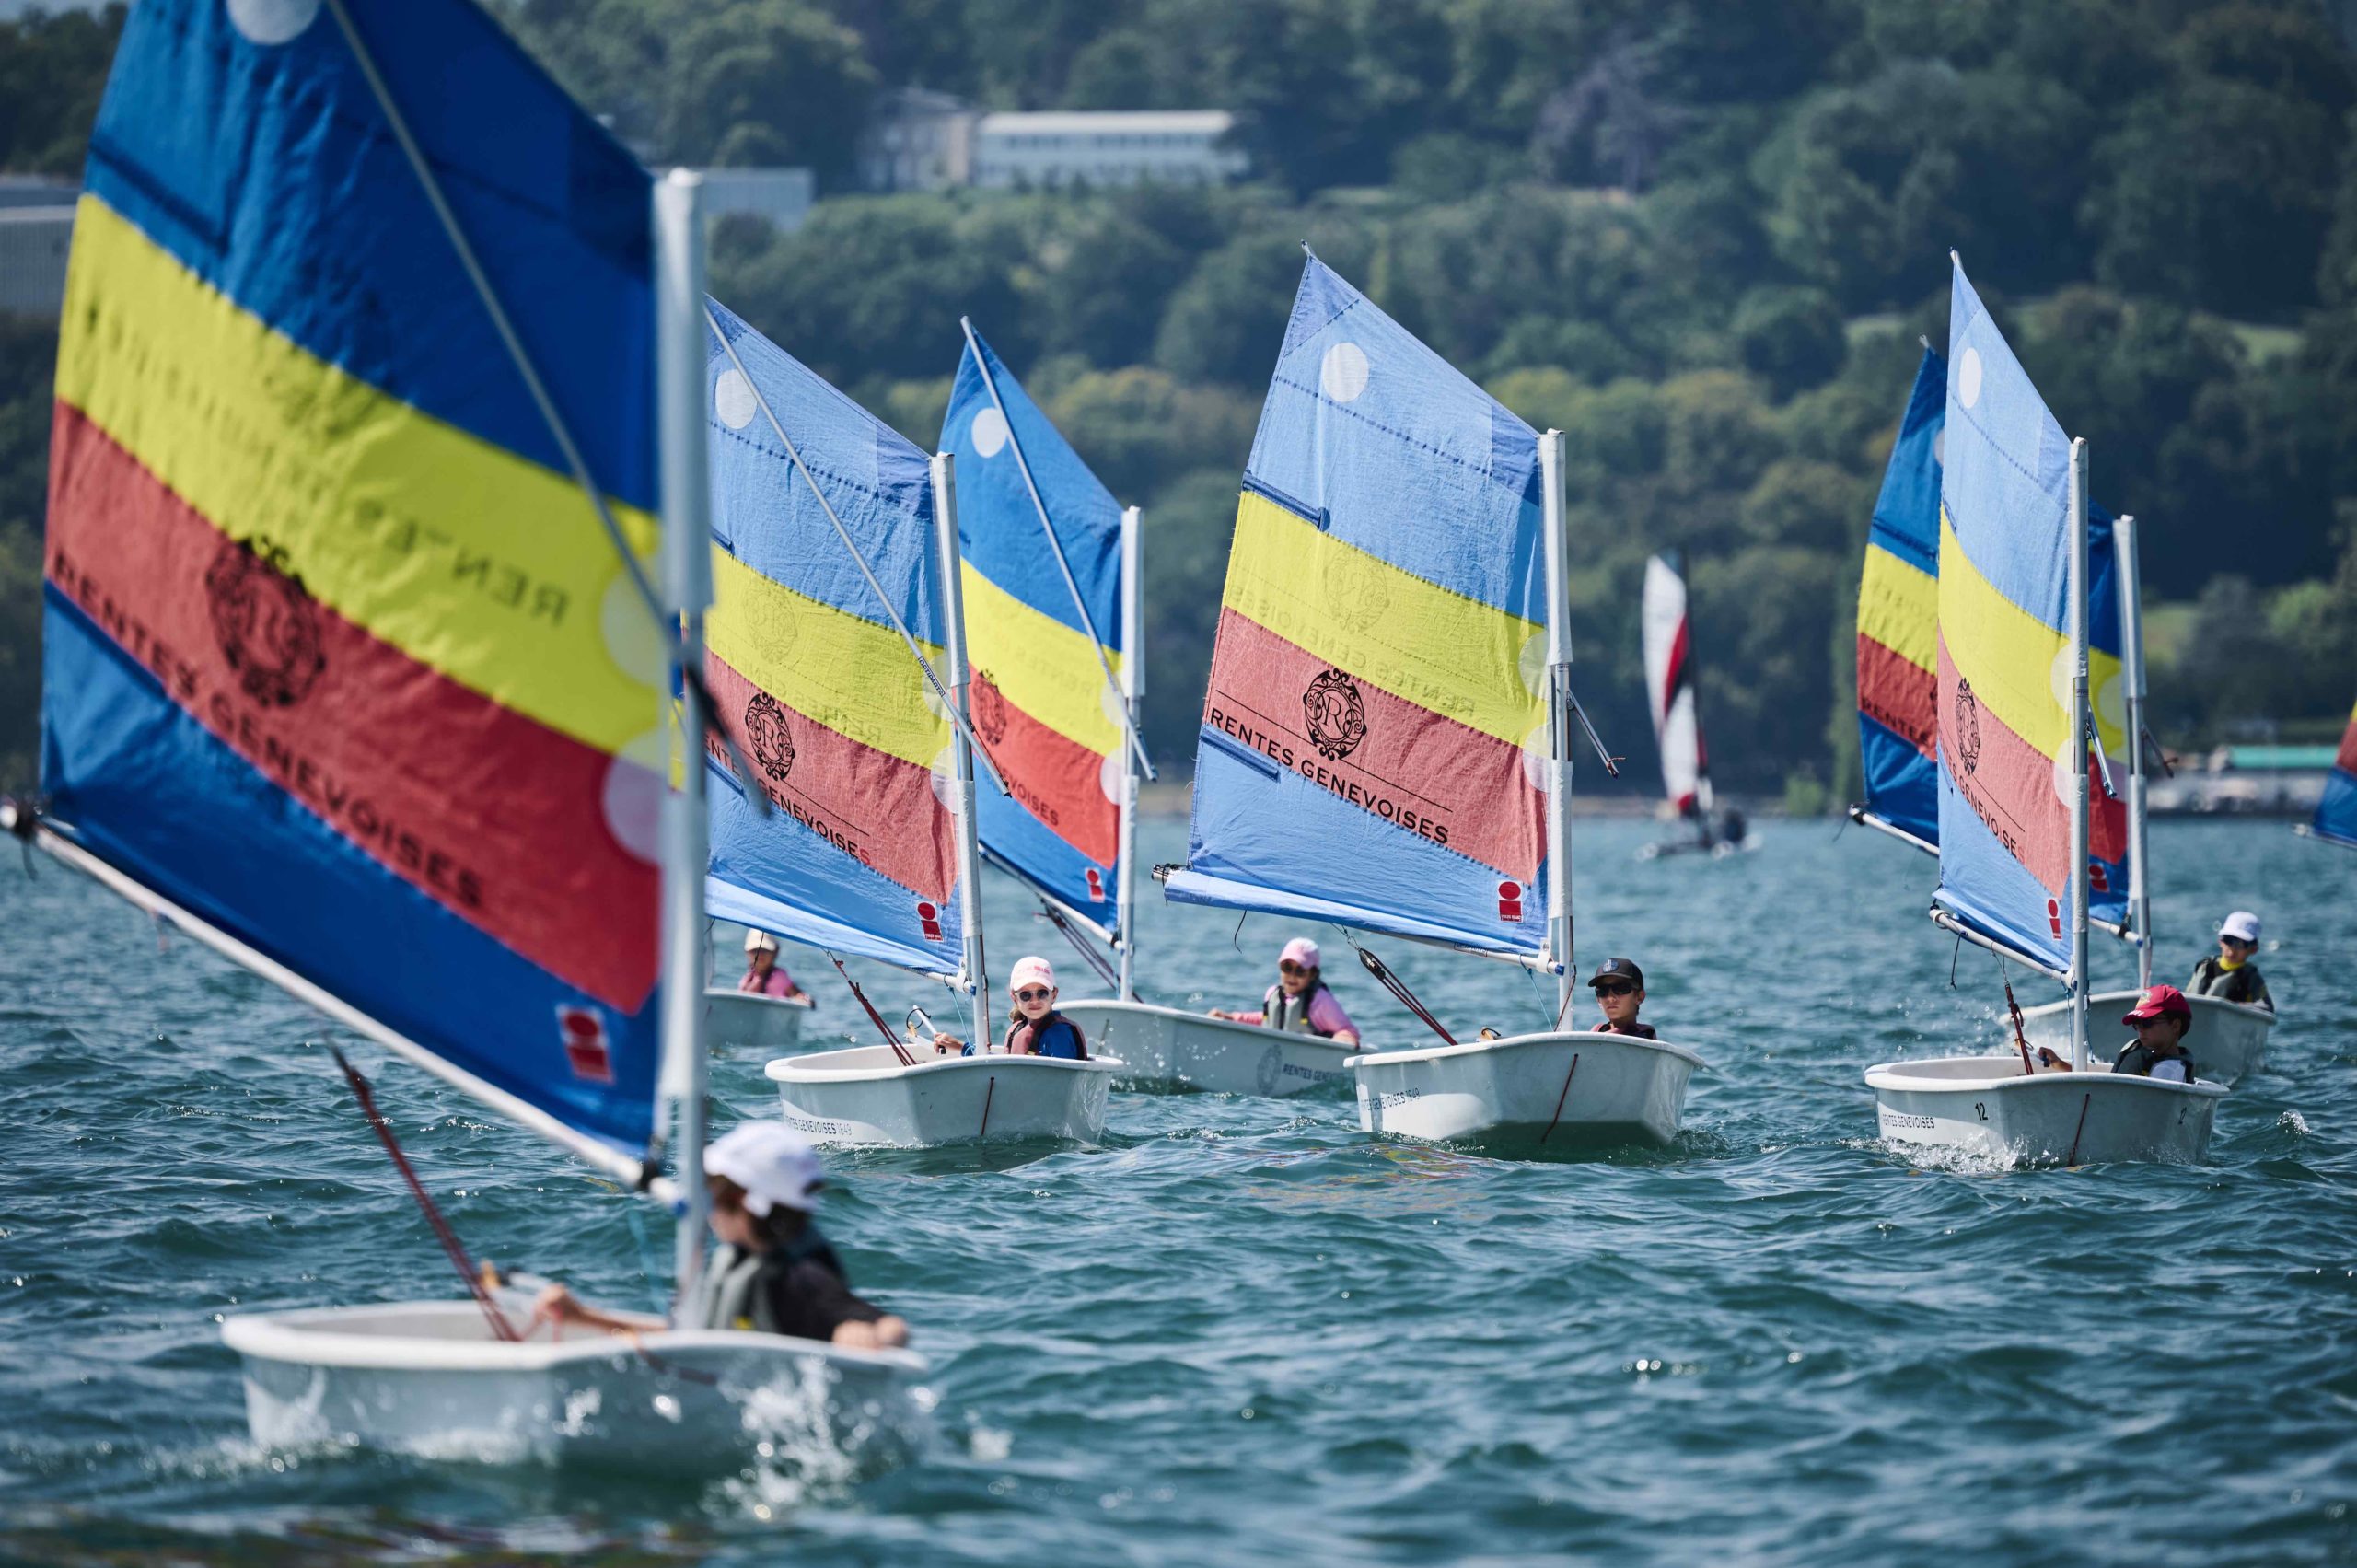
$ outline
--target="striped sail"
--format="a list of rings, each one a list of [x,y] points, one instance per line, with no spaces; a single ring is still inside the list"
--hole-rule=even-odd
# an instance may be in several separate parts
[[[1860,588],[1856,663],[1861,754],[1867,812],[1935,850],[1939,844],[1937,745],[1937,633],[1942,450],[1946,417],[1946,361],[1928,347],[1922,354],[1875,509]],[[2123,646],[2111,516],[2090,502],[2089,631],[2096,669],[2115,670]],[[2128,878],[2124,849],[2098,833],[2091,860],[2093,917],[2116,923],[2124,915]],[[2096,691],[2097,700],[2111,703],[2106,746],[2123,739],[2121,699]],[[2116,783],[2125,778],[2125,760],[2115,760]]]
[[[2339,748],[2336,761],[2328,778],[2327,787],[2312,823],[2312,831],[2316,836],[2357,848],[2357,711],[2353,711]]]
[[[1662,556],[1649,557],[1643,588],[1641,627],[1647,691],[1667,800],[1683,816],[1708,815],[1712,808],[1707,757],[1699,720],[1690,656],[1691,643],[1686,584],[1677,563]]]
[[[1937,703],[1941,877],[1935,901],[1981,934],[2058,973],[2069,967],[2071,874],[2068,796],[2080,750],[2070,733],[2071,661],[2068,630],[2068,441],[1971,288],[1959,264],[1954,274],[1937,581]],[[2106,751],[2126,755],[2119,659],[2098,651],[2091,655],[2089,695]],[[2107,867],[2125,862],[2124,806],[2092,787],[2092,855]],[[2090,902],[2096,918],[2116,919],[2124,909],[2124,877],[2107,873]],[[2114,598],[2116,589],[2091,571],[2090,607]]]
[[[1330,921],[1520,958],[1540,952],[1545,935],[1546,631],[1538,442],[1535,433],[1314,258],[1306,268],[1244,480],[1199,743],[1189,863],[1167,881],[1169,898]]]
[[[1117,923],[1119,802],[1126,783],[1125,743],[1105,670],[1120,668],[1120,507],[977,333],[961,356],[941,436],[941,448],[956,458],[966,628],[972,677],[970,707],[984,763],[1005,785],[979,790],[977,826],[982,847],[1001,865],[1110,938]]]
[[[592,1148],[643,1156],[654,1128],[664,646],[401,146],[334,9],[143,0],[129,16],[91,143],[61,325],[44,581],[43,785],[59,831],[284,976],[401,1037],[427,1061],[549,1115]],[[481,12],[459,0],[349,0],[343,10],[447,194],[452,214],[634,550],[652,552],[656,502],[648,177]]]
[[[946,628],[927,456],[716,303],[708,365],[714,598],[707,624],[707,677],[717,708],[756,775],[741,780],[716,749],[707,759],[712,795],[707,906],[711,913],[827,949],[948,977],[959,971],[966,891],[958,884],[954,819],[947,806],[953,730],[926,678],[926,666],[946,682]],[[747,802],[746,788],[760,787],[774,808],[765,819]],[[900,635],[905,626],[926,663]]]

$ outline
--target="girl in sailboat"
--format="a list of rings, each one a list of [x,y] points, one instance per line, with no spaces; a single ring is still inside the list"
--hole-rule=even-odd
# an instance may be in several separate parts
[[[1059,993],[1051,966],[1044,958],[1033,954],[1018,959],[1011,971],[1009,984],[1011,1005],[1007,1032],[1002,1043],[1004,1053],[1011,1055],[1035,1054],[1071,1060],[1089,1059],[1082,1029],[1054,1008]],[[936,1053],[972,1054],[972,1046],[947,1035],[935,1033],[932,1041]]]
[[[842,1265],[813,1220],[816,1198],[824,1179],[816,1154],[805,1140],[780,1122],[763,1120],[742,1122],[706,1148],[704,1163],[712,1201],[711,1225],[720,1241],[683,1313],[680,1328],[749,1330],[817,1341],[853,1349],[896,1348],[908,1342],[907,1323],[852,1293]],[[642,1331],[643,1323],[612,1316],[581,1304],[563,1284],[551,1283],[535,1302],[533,1323],[587,1327],[620,1335]]]
[[[1210,1009],[1211,1017],[1319,1036],[1353,1045],[1360,1044],[1360,1033],[1336,996],[1321,979],[1320,950],[1315,941],[1296,936],[1286,943],[1279,955],[1279,981],[1266,991],[1263,1008],[1253,1012]]]
[[[745,941],[748,968],[737,987],[739,992],[793,1000],[808,1000],[807,996],[778,961],[780,944],[775,936],[759,930],[749,930]]]

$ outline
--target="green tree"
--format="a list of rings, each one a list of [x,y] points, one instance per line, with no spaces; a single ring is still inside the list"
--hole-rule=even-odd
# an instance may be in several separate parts
[[[118,0],[95,14],[80,9],[60,9],[53,15],[38,8],[17,21],[0,21],[0,169],[64,176],[78,175],[85,159],[88,135],[97,114],[108,69],[125,18],[127,7]]]
[[[1235,239],[1204,256],[1183,285],[1173,294],[1161,319],[1155,349],[1155,363],[1181,379],[1218,382],[1239,387],[1264,387],[1273,368],[1305,261],[1298,243],[1276,236],[1256,235]]]
[[[1780,400],[1831,378],[1840,368],[1847,354],[1846,322],[1831,296],[1818,289],[1762,287],[1747,292],[1736,313],[1733,330],[1743,366],[1768,383]]]

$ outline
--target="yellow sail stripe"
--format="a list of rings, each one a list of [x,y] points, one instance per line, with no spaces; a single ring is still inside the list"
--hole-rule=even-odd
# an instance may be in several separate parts
[[[1938,595],[1936,580],[1908,561],[1872,543],[1865,552],[1858,610],[1858,631],[1920,669],[1936,673]]]
[[[1074,743],[1104,756],[1119,749],[1121,732],[1104,708],[1107,681],[1086,635],[1051,618],[999,587],[969,561],[962,573],[969,662],[977,675],[987,675],[1010,703]],[[1121,656],[1108,648],[1105,656],[1119,677]]]
[[[851,740],[922,767],[931,767],[948,745],[953,730],[931,697],[931,689],[899,633],[781,586],[715,546],[713,556],[714,599],[707,622],[707,645],[718,657],[783,703]],[[949,673],[944,649],[919,642],[926,658],[946,682]]]
[[[586,744],[612,753],[657,726],[661,643],[635,603],[621,600],[621,567],[590,505],[573,481],[435,418],[316,357],[205,283],[95,197],[79,202],[59,345],[56,392],[231,540],[267,539],[316,599],[373,635],[463,685]],[[657,535],[653,518],[616,504],[614,510],[634,551],[651,553]]]
[[[1939,636],[1962,679],[1970,683],[1978,701],[2016,735],[2051,758],[2062,755],[2069,742],[2068,638],[2014,603],[1982,575],[1963,551],[1944,512],[1941,520],[1938,587]],[[2109,754],[2125,756],[2125,734],[2119,726],[2120,665],[2118,656],[2090,648],[2089,690],[2102,744]]]
[[[1521,745],[1546,719],[1542,696],[1522,679],[1527,669],[1543,691],[1545,628],[1422,579],[1327,534],[1268,498],[1248,489],[1241,496],[1223,604],[1333,666],[1410,702],[1509,743]]]

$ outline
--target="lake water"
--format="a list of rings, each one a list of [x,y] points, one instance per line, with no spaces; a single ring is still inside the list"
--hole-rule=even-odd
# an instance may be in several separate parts
[[[1648,1017],[1707,1054],[1674,1148],[1562,1164],[1514,1163],[1364,1138],[1350,1103],[1115,1095],[1105,1145],[1003,1166],[941,1152],[841,1157],[824,1220],[863,1291],[909,1317],[932,1364],[938,1433],[923,1463],[877,1476],[793,1467],[679,1485],[361,1454],[267,1455],[248,1446],[236,1360],[216,1340],[222,1313],[450,1293],[446,1264],[327,1060],[332,1028],[281,995],[45,861],[32,882],[0,865],[0,1560],[507,1562],[562,1552],[589,1562],[1100,1563],[1626,1562],[2280,1564],[2357,1561],[2357,856],[2297,840],[2279,824],[2160,823],[2154,833],[2165,978],[2181,981],[2227,908],[2254,906],[2269,923],[2263,963],[2284,1015],[2264,1071],[2221,1105],[2208,1164],[2001,1174],[1918,1170],[1877,1144],[1865,1064],[1997,1040],[1995,964],[1925,921],[1931,864],[1892,842],[1821,824],[1765,824],[1756,854],[1639,863],[1643,826],[1582,822],[1577,843],[1581,960],[1625,952],[1649,973]],[[449,1216],[476,1251],[640,1306],[669,1228],[437,1083],[365,1046],[356,1053]],[[1145,922],[1139,984],[1154,999],[1250,1005],[1289,927],[1155,903]],[[1534,1028],[1549,1002],[1519,971],[1387,941],[1372,945],[1452,1024]],[[1027,949],[1063,957],[1005,883],[990,894],[994,971]],[[1345,962],[1328,966],[1370,1034],[1406,1043],[1418,1028]],[[720,1065],[716,1124],[775,1108],[752,1061]],[[820,960],[788,953],[838,1031],[855,1015]],[[880,1005],[940,1005],[937,987],[870,972]],[[1145,852],[1178,859],[1184,825],[1154,822]],[[2099,944],[2099,979],[2133,982],[2127,950]]]

